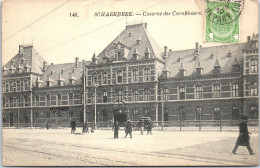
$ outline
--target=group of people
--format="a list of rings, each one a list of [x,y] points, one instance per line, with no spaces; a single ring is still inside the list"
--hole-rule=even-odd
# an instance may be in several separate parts
[[[73,119],[71,122],[71,134],[75,134],[76,128],[77,125],[75,120]],[[88,127],[88,123],[87,123],[83,124],[82,134],[83,133],[88,133],[89,131]],[[91,129],[91,133],[94,133],[94,126],[92,123]]]
[[[144,120],[141,119],[138,124],[141,131],[142,136],[143,134],[143,132],[146,127],[147,131],[147,135],[152,135],[152,121],[150,120],[147,121],[147,123],[144,123]],[[130,138],[132,138],[132,133],[133,127],[131,121],[128,119],[125,124],[125,139],[129,134]],[[113,126],[114,134],[114,138],[117,139],[118,139],[118,134],[120,133],[118,133],[120,126],[119,122],[117,121],[116,120]]]

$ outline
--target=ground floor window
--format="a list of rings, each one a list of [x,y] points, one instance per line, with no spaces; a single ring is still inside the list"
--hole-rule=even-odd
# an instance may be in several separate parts
[[[186,119],[186,113],[184,108],[181,108],[179,112],[180,112],[180,119],[181,121],[185,121]]]
[[[221,118],[220,113],[220,108],[219,107],[215,107],[214,110],[214,120],[220,120],[220,116]]]
[[[256,106],[251,106],[250,109],[249,118],[252,119],[258,119],[259,114],[258,113],[258,107]]]
[[[239,107],[235,106],[232,108],[232,120],[238,120],[239,118]]]

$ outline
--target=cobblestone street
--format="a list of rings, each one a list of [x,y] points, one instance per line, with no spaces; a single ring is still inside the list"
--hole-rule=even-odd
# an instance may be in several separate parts
[[[258,133],[254,131],[251,137],[251,145],[256,155],[249,155],[246,147],[238,147],[237,155],[233,155],[231,152],[235,144],[238,134],[236,131],[228,132],[170,132],[153,131],[153,135],[141,135],[139,131],[133,131],[133,138],[124,138],[124,130],[119,131],[119,139],[113,139],[113,132],[108,130],[104,131],[98,130],[93,133],[88,133],[82,134],[80,128],[77,129],[75,135],[70,134],[70,129],[52,129],[48,130],[40,129],[2,129],[3,136],[2,143],[2,160],[4,166],[60,166],[157,166],[178,166],[185,165],[200,166],[204,165],[211,166],[230,166],[241,165],[253,166],[258,164]]]

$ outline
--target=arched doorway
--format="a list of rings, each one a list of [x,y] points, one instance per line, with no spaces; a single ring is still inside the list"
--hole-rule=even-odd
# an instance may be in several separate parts
[[[126,107],[121,105],[117,105],[119,106],[115,106],[113,109],[113,112],[114,122],[118,121],[119,123],[119,125],[123,125],[127,120],[127,118]]]

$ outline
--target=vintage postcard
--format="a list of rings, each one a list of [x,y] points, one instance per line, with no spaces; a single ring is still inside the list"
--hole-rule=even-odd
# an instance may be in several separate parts
[[[259,104],[258,55],[259,51],[258,12],[258,0],[78,0],[4,0],[2,4],[2,66],[1,77],[2,97],[1,101],[2,127],[2,166],[9,166],[257,166],[259,162]]]

